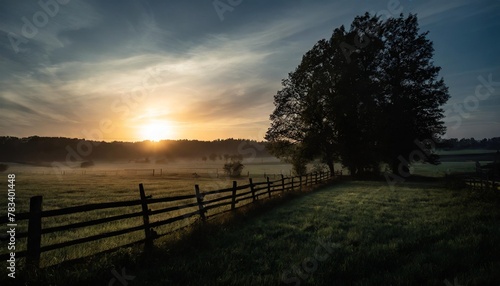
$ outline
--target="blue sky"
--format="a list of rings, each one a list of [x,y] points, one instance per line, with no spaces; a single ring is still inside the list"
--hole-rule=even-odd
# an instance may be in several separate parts
[[[281,86],[281,80],[298,65],[303,54],[322,38],[329,38],[333,30],[341,25],[349,26],[355,16],[368,11],[389,16],[394,12],[417,13],[422,33],[427,30],[435,48],[434,64],[442,67],[441,74],[449,88],[451,99],[446,106],[448,131],[445,137],[471,137],[480,138],[500,136],[500,1],[359,0],[347,1],[265,1],[261,0],[179,1],[111,1],[43,0],[38,1],[0,1],[0,134],[21,137],[35,135],[130,141],[161,138],[210,140],[229,137],[262,140],[269,123],[269,115],[273,109],[273,96]]]

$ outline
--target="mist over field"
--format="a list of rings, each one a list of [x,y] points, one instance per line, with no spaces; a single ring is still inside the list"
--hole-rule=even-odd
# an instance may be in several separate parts
[[[0,2],[0,182],[0,285],[140,286],[165,285],[394,285],[417,286],[500,285],[500,61],[500,1],[484,0],[435,1],[431,0],[320,0],[312,1],[272,0],[155,1],[151,0],[43,0]]]

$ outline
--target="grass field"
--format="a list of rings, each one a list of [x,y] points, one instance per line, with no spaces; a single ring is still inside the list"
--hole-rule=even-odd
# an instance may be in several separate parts
[[[226,177],[222,172],[220,166],[212,163],[194,162],[180,162],[162,165],[152,164],[124,163],[98,163],[99,168],[81,169],[65,169],[63,175],[51,168],[12,164],[8,172],[16,174],[16,213],[28,212],[30,196],[43,195],[43,210],[51,210],[96,203],[135,200],[140,199],[138,184],[143,183],[147,195],[151,195],[155,198],[183,195],[193,195],[195,191],[194,186],[198,184],[202,192],[230,188],[234,179]],[[129,234],[42,253],[41,258],[42,268],[69,260],[87,256],[145,238],[142,230]],[[142,217],[136,217],[131,219],[118,221],[74,230],[55,233],[42,236],[42,246],[55,244],[126,228],[142,225]],[[42,219],[42,228],[52,227],[141,211],[140,206],[133,208],[126,207],[97,211],[86,212],[83,218],[81,213],[50,218]],[[280,173],[288,174],[290,166],[275,160],[246,162],[246,168],[255,182],[266,181],[264,175],[269,176],[271,180],[280,179]],[[154,229],[160,233],[164,233],[187,226],[197,219],[193,217]],[[151,222],[163,220],[192,211],[197,211],[197,206],[179,211],[151,216]],[[16,242],[17,251],[26,249],[26,238],[19,238]],[[154,209],[180,206],[179,203],[162,203],[154,205]],[[27,221],[18,222],[17,232],[26,232],[28,227]],[[6,213],[7,196],[0,200],[0,213]],[[236,180],[239,185],[248,184],[248,173]],[[0,254],[8,253],[8,248],[0,248]],[[154,177],[150,168],[155,168],[156,173]],[[215,166],[219,166],[219,173],[216,172]],[[162,175],[158,174],[162,167]],[[123,171],[132,169],[137,171]]]
[[[119,164],[97,164],[101,168],[64,170],[64,176],[50,168],[27,166],[12,164],[8,172],[17,174],[16,185],[16,212],[24,212],[28,210],[30,196],[39,195],[44,196],[43,209],[48,210],[93,203],[132,200],[139,199],[138,184],[143,183],[147,194],[156,198],[175,195],[194,194],[194,185],[199,184],[202,191],[207,191],[226,188],[232,186],[232,180],[223,176],[219,165],[211,162],[179,162],[164,165],[123,163]],[[360,210],[368,218],[374,218],[370,223],[375,228],[386,227],[387,223],[399,226],[406,225],[411,216],[420,216],[423,221],[433,221],[434,210],[439,219],[453,221],[452,209],[462,215],[471,216],[469,223],[477,219],[486,225],[491,222],[483,214],[490,215],[487,208],[478,215],[478,209],[456,209],[458,204],[465,204],[468,199],[478,200],[477,205],[470,203],[475,207],[486,203],[468,191],[458,192],[444,189],[437,185],[422,184],[399,186],[397,193],[391,193],[387,184],[379,182],[356,183],[335,187],[331,190],[332,197],[317,197],[318,201],[310,214],[310,207],[299,207],[294,205],[288,209],[291,218],[295,215],[311,219],[310,226],[316,228],[322,228],[320,221],[341,221],[349,216],[355,230],[348,229],[349,237],[360,235],[354,231],[365,226],[358,216]],[[143,238],[143,232],[139,231],[128,235],[42,253],[41,266],[46,267],[77,258],[87,256]],[[52,244],[142,224],[141,217],[73,231],[69,231],[43,236],[42,245]],[[422,176],[437,177],[456,172],[473,172],[475,166],[473,161],[465,162],[444,162],[440,165],[416,164],[411,169],[412,173]],[[255,182],[264,180],[264,175],[287,174],[291,167],[278,161],[261,159],[247,162],[243,173],[248,172]],[[120,208],[102,212],[87,212],[84,219],[77,215],[70,215],[44,221],[43,228],[71,223],[100,217],[135,212],[139,209]],[[95,265],[101,268],[93,268],[95,272],[109,267],[108,263],[114,263],[115,255],[125,255],[126,261],[139,259],[125,250],[120,250],[114,255],[106,256]],[[265,233],[280,226],[269,221],[269,225],[261,224],[263,234],[272,245],[288,245],[279,235],[275,242]],[[219,238],[228,243],[230,239],[240,239],[235,236],[247,237],[254,230],[241,230],[237,227],[231,229],[229,238]],[[391,246],[376,246],[384,248],[406,243],[410,234],[406,228],[400,228],[401,232],[393,230],[395,236],[402,236],[402,241],[391,242]],[[304,282],[314,283],[315,275],[307,279],[302,279],[307,275],[287,275],[283,279],[294,282],[297,276]],[[185,226],[193,221],[184,221],[162,228],[161,232]],[[327,215],[328,206],[323,210],[322,203],[326,206],[335,204],[338,211]],[[316,234],[318,238],[336,238],[324,230]],[[6,198],[1,198],[0,214],[6,212]],[[19,224],[17,232],[27,231],[27,221]],[[275,284],[280,281],[274,276],[261,282]],[[76,271],[76,275],[84,277],[93,277],[92,273]],[[372,237],[361,239],[368,244],[379,243]],[[19,239],[17,247],[24,249],[26,243],[25,239]],[[226,284],[239,277],[230,275],[224,280]],[[432,224],[430,231],[440,233],[446,229],[441,230]],[[243,177],[236,181],[240,184],[248,183],[248,177]],[[140,168],[146,171],[123,172],[123,170]],[[282,262],[281,253],[273,253],[278,262]],[[416,207],[417,214],[404,209]],[[176,277],[175,270],[164,277]],[[186,267],[202,267],[202,265],[189,266],[190,262],[186,260]],[[176,259],[189,259],[178,253]],[[149,168],[155,168],[156,172],[153,177]],[[414,285],[391,281],[397,285]],[[6,247],[2,247],[0,253],[7,253]],[[167,278],[180,284],[182,280]],[[494,239],[498,239],[498,232],[494,232]],[[381,204],[377,203],[388,199],[388,203]],[[281,221],[282,226],[288,225],[287,221]],[[409,281],[413,281],[412,277],[403,276]],[[350,207],[339,201],[348,201]],[[156,207],[172,206],[167,203]],[[368,282],[357,285],[374,285]],[[273,220],[283,219],[273,215]],[[288,212],[285,208],[280,207],[281,211]],[[317,212],[323,214],[316,219]],[[227,236],[226,232],[216,234]],[[161,167],[162,175],[157,175]],[[290,226],[297,224],[291,220]],[[210,281],[216,277],[206,277]],[[166,218],[159,215],[158,220]],[[467,279],[474,276],[462,276]],[[292,245],[293,252],[297,246]],[[323,283],[330,280],[319,280]],[[337,171],[342,166],[336,166]],[[492,215],[497,216],[496,210]],[[383,209],[383,216],[379,213]],[[452,203],[452,207],[446,203]]]
[[[200,227],[181,241],[157,240],[155,252],[145,255],[132,247],[77,264],[45,269],[39,278],[46,285],[105,285],[114,277],[111,271],[113,267],[135,277],[128,285],[381,285],[446,285],[446,279],[453,285],[455,278],[460,285],[500,285],[500,219],[499,196],[494,193],[443,189],[439,183],[404,183],[391,192],[383,182],[348,182],[326,187],[276,205],[270,205],[238,215],[228,223],[212,222],[209,226]]]

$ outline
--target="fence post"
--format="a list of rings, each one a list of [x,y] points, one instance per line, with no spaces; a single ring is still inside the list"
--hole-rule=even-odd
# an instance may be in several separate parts
[[[236,199],[237,185],[237,181],[233,181],[232,199],[231,210],[234,210],[235,209]]]
[[[269,177],[267,177],[267,181],[268,195],[270,199],[271,197],[271,185]]]
[[[291,177],[291,190],[293,193],[294,189],[294,177]]]
[[[141,184],[140,182],[139,187],[141,202],[143,217],[145,236],[146,241],[145,242],[145,248],[147,249],[151,249],[153,245],[151,230],[149,224],[149,209],[147,203],[147,198],[145,194],[144,188],[142,182]]]
[[[308,178],[309,174],[306,173],[305,177],[306,175],[305,185],[307,188],[308,182]]]
[[[27,249],[27,253],[26,257],[28,266],[34,269],[39,269],[40,256],[41,250],[41,220],[42,204],[43,196],[35,196],[30,198],[30,207],[28,228]]]
[[[254,187],[252,178],[249,178],[250,189],[252,194],[253,201],[255,202],[256,200]]]
[[[299,178],[299,190],[301,193],[302,189],[302,175],[300,175]]]
[[[315,184],[318,184],[318,174],[316,171],[315,176]]]
[[[199,185],[195,185],[195,189],[196,197],[199,208],[200,216],[202,220],[202,221],[206,221],[205,212],[203,205],[203,197],[200,193]]]
[[[284,180],[285,182],[283,174],[281,174],[282,188],[282,192],[286,191],[285,190],[285,183]]]

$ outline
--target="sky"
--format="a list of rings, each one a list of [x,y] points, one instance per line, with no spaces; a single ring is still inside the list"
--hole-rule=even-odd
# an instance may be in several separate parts
[[[147,139],[188,139],[211,140],[227,138],[241,138],[262,140],[270,123],[269,116],[274,109],[273,97],[281,87],[281,80],[296,68],[302,57],[318,40],[330,37],[333,30],[343,25],[349,27],[355,16],[369,12],[378,14],[383,18],[411,13],[417,14],[422,32],[429,31],[428,37],[435,45],[434,63],[442,68],[440,74],[449,88],[451,98],[444,107],[448,129],[445,138],[488,138],[500,136],[500,0],[458,0],[450,1],[414,0],[351,0],[347,1],[263,0],[121,1],[71,0],[12,1],[0,0],[0,135],[21,137],[34,136],[56,136],[111,141],[139,141]]]

